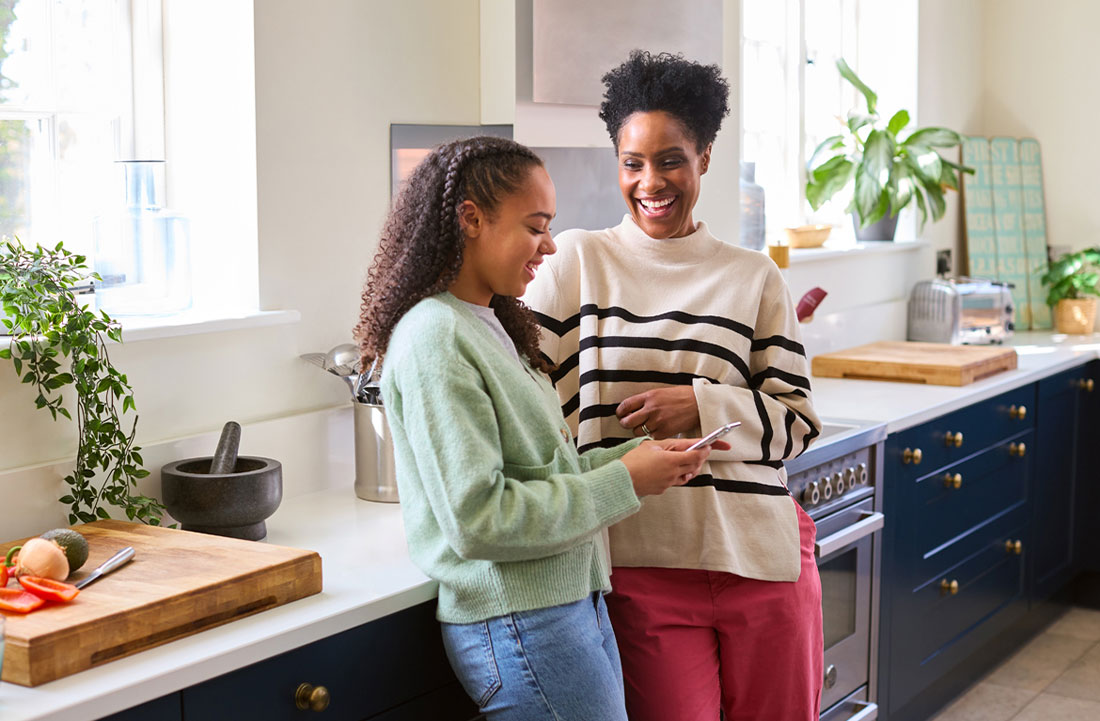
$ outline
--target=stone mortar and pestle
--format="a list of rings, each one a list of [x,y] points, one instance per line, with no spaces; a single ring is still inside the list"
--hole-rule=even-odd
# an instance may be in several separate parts
[[[234,420],[224,425],[214,456],[180,460],[164,465],[161,470],[163,501],[170,515],[181,523],[183,530],[193,531],[249,540],[262,540],[267,534],[265,519],[272,515],[279,505],[282,497],[282,471],[280,462],[269,458],[246,456],[238,456],[241,428]]]

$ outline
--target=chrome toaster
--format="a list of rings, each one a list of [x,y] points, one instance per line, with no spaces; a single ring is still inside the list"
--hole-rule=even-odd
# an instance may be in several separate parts
[[[1014,329],[1014,309],[1010,284],[991,280],[970,278],[948,279],[937,278],[916,283],[908,300],[908,340],[917,341],[975,345],[982,344],[999,344],[1011,337]]]

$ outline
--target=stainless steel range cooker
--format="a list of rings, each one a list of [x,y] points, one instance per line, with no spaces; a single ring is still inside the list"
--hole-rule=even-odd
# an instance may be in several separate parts
[[[886,435],[885,424],[832,419],[824,423],[822,434],[805,454],[786,464],[789,489],[817,525],[816,555],[822,584],[825,670],[821,704],[821,721],[871,721],[877,718],[877,650],[881,541],[884,518],[881,509],[882,448]]]

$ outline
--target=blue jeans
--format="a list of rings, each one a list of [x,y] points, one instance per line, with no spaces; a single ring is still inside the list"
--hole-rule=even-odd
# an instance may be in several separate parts
[[[491,721],[627,721],[620,657],[602,593],[597,592],[586,598],[570,604],[510,614],[471,624],[442,624],[443,642],[452,667],[465,690]]]

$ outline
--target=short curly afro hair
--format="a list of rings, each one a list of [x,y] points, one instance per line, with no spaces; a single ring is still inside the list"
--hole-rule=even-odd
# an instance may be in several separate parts
[[[687,60],[683,56],[664,53],[653,55],[643,50],[634,50],[626,62],[604,75],[602,79],[606,89],[599,113],[617,150],[619,131],[634,112],[664,111],[678,119],[693,137],[697,151],[701,152],[713,142],[724,118],[729,112],[728,99],[730,88],[718,65],[704,65]]]

